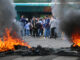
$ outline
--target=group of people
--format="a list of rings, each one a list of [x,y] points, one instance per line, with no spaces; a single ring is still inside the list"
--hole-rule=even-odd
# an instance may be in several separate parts
[[[57,23],[58,25],[57,20],[54,16],[48,17],[50,16],[45,16],[44,18],[40,17],[34,17],[30,20],[29,20],[25,18],[23,17],[25,16],[21,16],[20,22],[23,24],[21,24],[23,28],[21,32],[22,36],[26,35],[27,36],[39,37],[44,36],[44,38],[48,37],[53,38],[57,38],[58,36],[56,30],[57,32]]]

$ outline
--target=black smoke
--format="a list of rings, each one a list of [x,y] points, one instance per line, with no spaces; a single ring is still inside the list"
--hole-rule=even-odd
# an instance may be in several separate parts
[[[60,29],[65,33],[68,38],[71,38],[72,36],[72,34],[77,33],[75,32],[80,33],[80,11],[78,10],[70,10],[64,17],[60,22]]]
[[[80,35],[80,6],[79,2],[80,2],[79,0],[56,0],[56,2],[55,7],[52,7],[53,10],[52,11],[54,16],[56,16],[56,19],[57,17],[60,22],[59,27],[61,31],[65,33],[65,34],[69,39],[70,41],[72,37],[72,34],[79,33]],[[56,4],[59,2],[61,4]],[[69,3],[72,2],[73,2],[73,4]],[[55,0],[53,0],[53,1],[54,1]],[[76,4],[76,2],[77,2],[77,3]]]

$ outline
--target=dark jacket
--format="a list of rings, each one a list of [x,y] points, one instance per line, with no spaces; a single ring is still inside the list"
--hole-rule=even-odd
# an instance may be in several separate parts
[[[26,19],[25,18],[21,18],[20,21],[21,22],[24,24],[24,27],[26,23]]]
[[[32,20],[32,21],[33,28],[37,28],[36,27],[37,20]]]

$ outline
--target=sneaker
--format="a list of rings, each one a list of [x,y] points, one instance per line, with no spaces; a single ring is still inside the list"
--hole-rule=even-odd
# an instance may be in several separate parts
[[[46,39],[46,37],[43,38]]]

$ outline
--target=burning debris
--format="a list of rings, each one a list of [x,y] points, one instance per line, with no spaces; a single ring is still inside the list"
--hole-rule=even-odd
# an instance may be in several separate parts
[[[17,37],[17,34],[13,32],[14,35],[10,35],[11,33],[10,29],[7,29],[6,27],[6,33],[3,37],[3,38],[4,39],[0,38],[0,52],[2,52],[10,50],[14,51],[15,49],[14,45],[15,46],[19,45],[23,46],[27,46],[28,48],[32,48],[25,42],[23,41],[25,40],[21,40],[21,39]],[[13,36],[15,36],[16,35],[15,39]]]
[[[15,56],[13,55],[22,56],[43,56],[52,55],[65,56],[77,56],[78,57],[79,56],[80,58],[80,51],[79,53],[80,50],[78,51],[77,47],[76,49],[72,47],[68,47],[57,49],[51,48],[47,48],[39,46],[30,48],[29,48],[25,46],[17,45],[13,47],[15,47],[15,50],[14,51],[10,50],[2,52],[0,52],[0,57],[3,57],[12,55]],[[80,48],[79,47],[79,49],[80,49]]]
[[[0,52],[0,57],[8,56],[13,55],[26,56],[42,56],[49,55],[53,55],[54,50],[51,48],[44,48],[40,46],[29,48],[25,46],[17,45],[15,46],[14,46],[16,50],[12,51],[13,50],[3,51],[5,52]]]
[[[31,47],[30,44],[29,46],[27,42],[23,42],[25,41],[21,39],[17,36],[17,34],[13,32],[13,34],[11,34],[11,29],[6,28],[5,30],[6,34],[1,38],[0,39],[0,54],[1,58],[3,56],[8,56],[6,55],[10,56],[8,55],[14,55],[27,56],[38,56],[49,55],[53,54],[53,52],[54,50],[50,48],[44,48],[40,46],[36,47]],[[15,37],[16,38],[13,37],[14,35]]]

